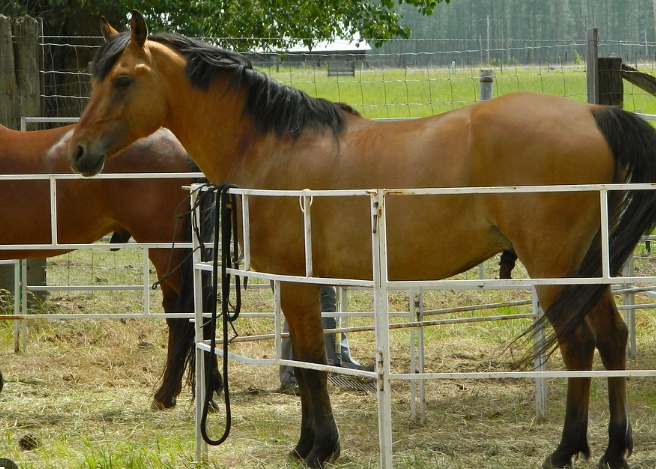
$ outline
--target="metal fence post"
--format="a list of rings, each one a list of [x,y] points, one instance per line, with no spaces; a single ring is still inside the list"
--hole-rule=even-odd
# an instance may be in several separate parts
[[[493,98],[493,93],[494,73],[492,69],[481,69],[479,77],[480,85],[480,101],[486,101]]]
[[[598,66],[598,32],[597,28],[592,28],[587,30],[586,62],[587,62],[586,70],[587,82],[587,103],[596,104],[599,102],[598,82],[598,74],[597,70]]]

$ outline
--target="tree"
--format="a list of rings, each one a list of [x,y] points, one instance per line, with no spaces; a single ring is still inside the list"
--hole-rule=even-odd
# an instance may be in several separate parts
[[[7,16],[28,15],[42,20],[44,34],[51,44],[62,44],[44,56],[44,69],[53,72],[44,74],[44,86],[54,98],[45,100],[42,108],[46,115],[62,116],[79,115],[80,101],[71,96],[85,96],[88,92],[88,83],[78,80],[76,73],[92,60],[95,47],[100,44],[99,19],[104,15],[118,31],[126,28],[129,13],[135,8],[145,13],[151,32],[171,31],[194,37],[212,37],[217,45],[240,51],[252,49],[280,49],[301,43],[309,47],[325,40],[329,41],[338,37],[351,38],[356,36],[380,46],[385,40],[410,37],[410,27],[402,25],[402,15],[396,9],[401,3],[424,15],[431,15],[437,3],[449,3],[451,0],[326,0],[319,2],[312,0],[64,0],[0,0],[0,14]]]
[[[409,27],[402,25],[402,16],[396,7],[405,2],[423,15],[431,15],[436,5],[451,0],[326,0],[319,2],[312,0],[114,0],[38,0],[28,1],[6,0],[5,4],[0,8],[0,13],[10,16],[25,14],[43,18],[45,35],[83,35],[98,34],[98,20],[102,14],[120,30],[127,21],[126,14],[134,8],[142,10],[152,31],[164,30],[173,31],[190,36],[224,38],[224,42],[243,50],[252,47],[285,47],[300,42],[310,47],[320,41],[357,35],[364,39],[371,39],[378,45],[391,38],[408,38],[411,32]]]

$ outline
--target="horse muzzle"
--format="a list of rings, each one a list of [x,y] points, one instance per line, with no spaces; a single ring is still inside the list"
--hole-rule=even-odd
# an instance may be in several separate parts
[[[96,152],[90,151],[88,146],[83,143],[77,143],[79,144],[69,146],[68,153],[68,159],[72,170],[86,177],[98,175],[102,171],[106,158],[105,152]]]

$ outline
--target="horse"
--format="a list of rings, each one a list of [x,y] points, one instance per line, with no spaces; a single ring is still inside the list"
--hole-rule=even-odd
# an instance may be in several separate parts
[[[245,56],[172,33],[149,34],[143,15],[133,10],[129,30],[120,33],[101,19],[101,30],[107,40],[93,60],[91,97],[69,143],[68,155],[72,170],[87,176],[97,175],[119,150],[163,125],[172,130],[210,182],[270,190],[483,187],[656,182],[656,131],[637,116],[615,108],[581,103],[570,99],[534,93],[514,93],[429,117],[409,121],[381,122],[365,118],[345,104],[318,99],[281,84],[253,68]],[[503,251],[514,251],[532,278],[601,277],[602,228],[599,195],[596,191],[536,192],[391,197],[386,200],[389,279],[394,280],[442,279],[460,273]],[[625,370],[627,331],[607,284],[584,285],[576,282],[569,285],[541,285],[536,289],[552,331],[544,347],[559,348],[568,370],[591,370],[595,347],[606,369]],[[316,197],[312,205],[313,277],[372,279],[371,235],[372,217],[369,201],[352,198],[340,204]],[[253,269],[278,274],[305,276],[304,223],[296,199],[252,196],[249,200],[250,261]],[[301,402],[300,436],[289,456],[313,467],[321,467],[339,456],[341,444],[328,393],[326,372],[297,368]],[[610,273],[616,274],[641,237],[656,224],[656,195],[651,191],[612,192],[609,198]],[[298,360],[325,364],[318,285],[288,281],[280,284],[281,304]],[[591,456],[587,436],[590,378],[569,378],[562,440],[543,462],[542,468],[568,468],[574,455]],[[624,376],[608,378],[610,412],[607,447],[600,461],[600,468],[625,469],[633,447]]]
[[[61,244],[92,243],[113,232],[111,242],[127,242],[132,236],[137,242],[176,243],[191,241],[188,195],[180,186],[193,183],[196,177],[151,179],[59,180],[57,184],[57,241]],[[52,239],[49,180],[7,180],[0,182],[0,219],[4,220],[0,228],[0,245],[23,244],[50,244]],[[56,174],[71,173],[67,158],[67,148],[75,125],[37,131],[19,132],[0,126],[0,174]],[[153,172],[157,173],[192,172],[198,171],[184,148],[169,130],[161,129],[139,140],[118,155],[107,168],[111,173]],[[194,327],[187,318],[166,318],[169,330],[167,356],[160,386],[153,395],[152,409],[163,409],[175,406],[177,397],[181,391],[185,368],[189,365],[189,380],[193,378],[193,368],[190,364],[194,357]],[[149,249],[149,258],[155,268],[161,288],[165,313],[194,312],[193,267],[189,249]],[[46,250],[0,250],[0,259],[24,259],[56,256],[68,251],[62,249]],[[222,389],[221,378],[217,370],[209,373],[216,391]]]

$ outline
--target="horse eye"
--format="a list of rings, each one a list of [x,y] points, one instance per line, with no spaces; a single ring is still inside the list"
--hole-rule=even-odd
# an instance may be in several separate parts
[[[132,83],[133,79],[128,76],[124,75],[117,77],[114,83],[115,88],[116,88],[120,90],[124,90],[128,88]]]

